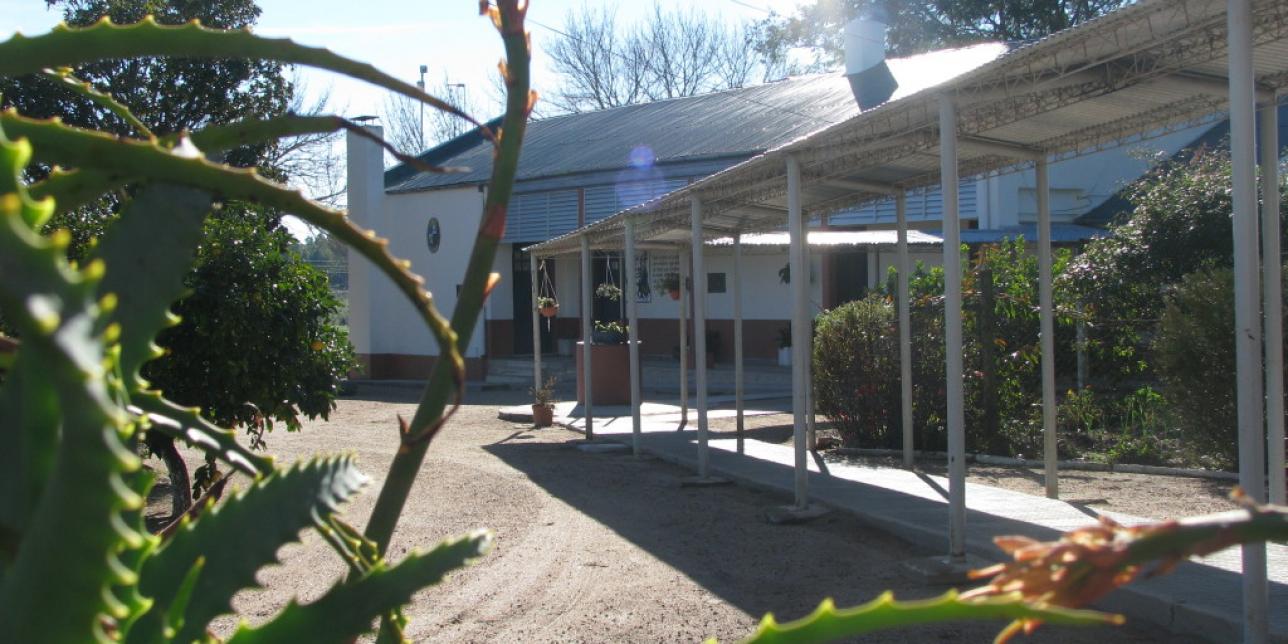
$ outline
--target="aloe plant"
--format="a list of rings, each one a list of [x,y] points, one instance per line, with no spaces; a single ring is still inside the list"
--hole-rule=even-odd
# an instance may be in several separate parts
[[[498,151],[472,270],[451,323],[435,309],[432,297],[374,233],[354,227],[344,215],[248,172],[207,160],[207,156],[236,144],[318,131],[361,130],[339,117],[289,117],[241,123],[159,140],[114,98],[74,78],[65,67],[106,58],[174,55],[195,58],[259,57],[331,69],[458,114],[456,108],[363,64],[320,50],[242,32],[224,32],[199,26],[115,25],[105,20],[81,30],[60,26],[48,35],[0,41],[0,75],[45,74],[132,124],[137,137],[120,137],[0,112],[0,314],[20,335],[0,341],[0,482],[0,642],[184,642],[212,640],[210,620],[232,611],[231,596],[256,584],[256,571],[275,562],[278,549],[313,528],[338,552],[352,572],[310,605],[291,604],[260,626],[239,625],[229,642],[350,642],[383,617],[382,641],[402,641],[400,609],[415,592],[488,551],[490,534],[477,531],[392,564],[381,557],[387,538],[371,541],[337,518],[338,509],[367,483],[350,457],[322,457],[284,467],[237,444],[233,433],[149,389],[138,369],[157,354],[153,338],[174,320],[167,307],[179,296],[205,219],[215,198],[252,199],[296,214],[355,248],[394,281],[435,335],[443,357],[413,423],[399,426],[400,460],[423,453],[463,381],[462,335],[452,329],[471,328],[490,283],[487,270],[500,235],[532,97],[528,88],[528,51],[523,22],[526,2],[503,0],[489,14],[507,43],[506,84],[510,97],[503,131],[489,134]],[[220,460],[249,478],[249,487],[220,502],[201,502],[177,523],[153,536],[143,528],[143,502],[153,481],[135,454],[144,431],[157,431]],[[52,215],[127,184],[139,187],[83,265],[66,260],[67,232],[37,233]],[[411,481],[390,476],[380,498],[398,507],[375,531],[391,534]],[[20,172],[33,158],[65,169],[32,186],[24,185]]]

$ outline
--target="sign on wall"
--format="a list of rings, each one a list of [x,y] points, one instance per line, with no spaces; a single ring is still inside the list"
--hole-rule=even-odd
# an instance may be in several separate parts
[[[431,217],[428,222],[426,232],[426,240],[428,248],[432,254],[437,252],[441,242],[441,227],[439,221],[436,217]]]

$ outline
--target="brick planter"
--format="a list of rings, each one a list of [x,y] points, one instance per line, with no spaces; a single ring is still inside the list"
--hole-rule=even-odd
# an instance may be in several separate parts
[[[591,358],[593,373],[593,405],[630,405],[629,352],[627,344],[591,344]],[[585,404],[583,367],[583,342],[577,342],[575,361],[577,372],[577,400],[579,404]]]

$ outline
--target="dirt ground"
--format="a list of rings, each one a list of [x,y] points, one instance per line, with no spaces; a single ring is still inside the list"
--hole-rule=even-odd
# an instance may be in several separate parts
[[[534,429],[496,419],[497,406],[524,401],[518,392],[475,393],[434,444],[397,530],[392,558],[480,526],[496,533],[496,546],[486,558],[417,596],[409,611],[413,639],[436,642],[699,642],[712,635],[729,642],[751,633],[761,615],[772,610],[781,620],[801,617],[830,595],[842,606],[863,602],[890,588],[901,598],[920,598],[942,593],[908,571],[900,562],[939,553],[922,552],[837,513],[803,526],[767,525],[761,513],[785,500],[736,486],[701,489],[680,488],[678,481],[689,472],[654,460],[638,460],[626,455],[587,454],[573,448],[580,435],[561,429]],[[364,524],[395,447],[395,413],[410,414],[417,390],[363,386],[356,397],[342,400],[330,422],[310,422],[300,433],[270,435],[269,450],[286,462],[319,453],[354,452],[373,484],[345,511],[349,521]],[[240,594],[234,605],[252,623],[264,621],[294,598],[306,602],[320,596],[344,571],[337,557],[316,535],[306,532],[302,543],[282,549],[283,564],[260,573],[266,589]],[[1031,641],[1085,643],[1179,641],[1130,624],[1122,629],[1041,629]],[[877,635],[864,642],[990,641],[1002,624],[964,623]],[[215,625],[221,634],[230,633],[235,621],[226,616]]]
[[[1238,507],[1227,498],[1236,482],[1201,478],[1108,472],[1067,470],[1060,473],[1060,497],[1068,502],[1094,509],[1114,511],[1142,517],[1160,519],[1175,518],[1229,510]],[[1040,460],[1032,467],[1016,467],[969,463],[967,470],[967,481],[1038,495],[1046,494]],[[744,422],[747,438],[782,444],[792,441],[792,416],[788,412],[745,416]],[[900,458],[841,455],[824,451],[827,461],[879,467],[902,467]],[[737,428],[734,418],[720,418],[709,421],[710,430],[731,437]],[[931,460],[918,464],[918,470],[935,475],[946,476],[946,462]],[[820,423],[818,432],[827,433],[824,423]]]

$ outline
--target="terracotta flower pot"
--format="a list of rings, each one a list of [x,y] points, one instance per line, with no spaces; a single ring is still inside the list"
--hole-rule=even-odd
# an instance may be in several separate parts
[[[540,404],[533,404],[532,407],[533,422],[535,427],[550,427],[553,423],[553,406]]]
[[[672,300],[679,300],[680,296],[680,292],[677,288],[676,290],[669,290],[669,295]]]
[[[552,318],[556,316],[560,307],[556,304],[557,305],[546,306],[540,307],[539,311],[542,316],[548,318]]]

